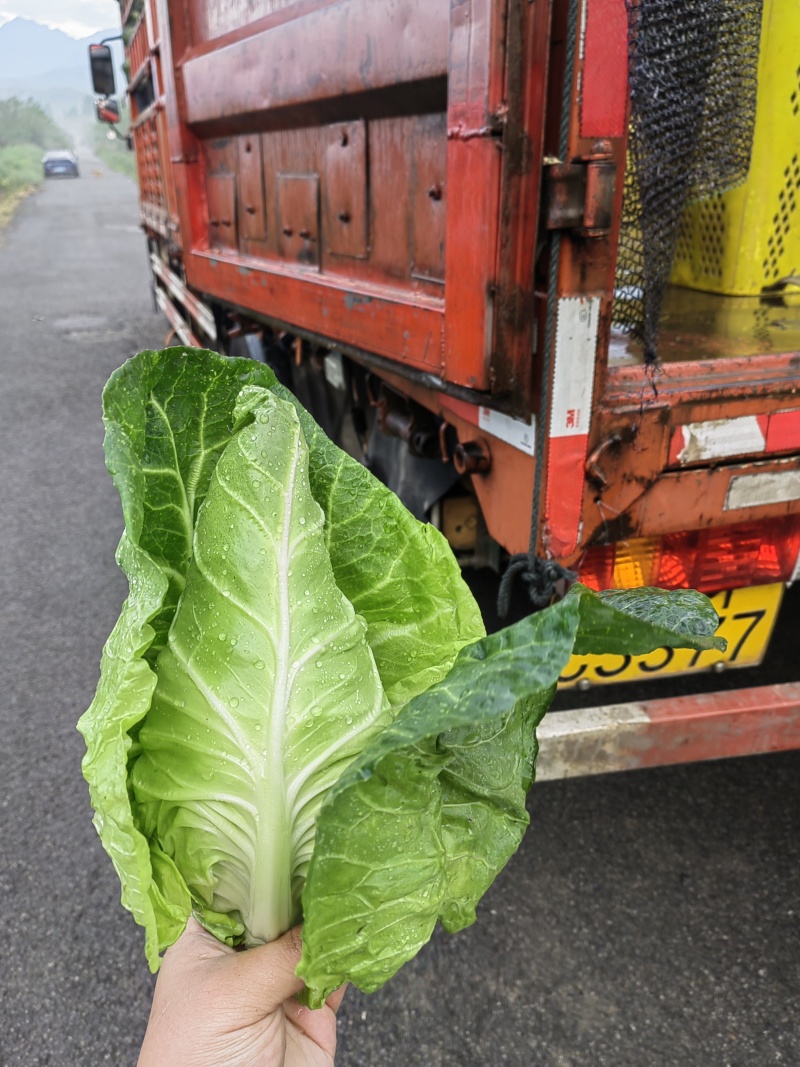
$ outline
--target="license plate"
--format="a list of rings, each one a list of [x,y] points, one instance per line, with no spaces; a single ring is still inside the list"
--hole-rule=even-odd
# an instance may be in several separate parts
[[[559,688],[600,684],[647,680],[660,676],[682,674],[712,669],[719,663],[731,668],[755,666],[761,663],[774,627],[784,588],[782,583],[724,591],[710,598],[722,622],[716,634],[727,639],[728,644],[726,652],[660,648],[646,655],[636,656],[627,655],[573,656],[559,680]]]

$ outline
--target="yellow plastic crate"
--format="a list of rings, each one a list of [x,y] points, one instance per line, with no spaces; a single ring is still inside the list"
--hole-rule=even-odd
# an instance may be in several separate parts
[[[683,215],[671,280],[674,284],[728,295],[751,296],[789,276],[800,274],[800,0],[764,0],[759,65],[759,82],[755,126],[749,173],[744,184],[732,190],[689,204]]]

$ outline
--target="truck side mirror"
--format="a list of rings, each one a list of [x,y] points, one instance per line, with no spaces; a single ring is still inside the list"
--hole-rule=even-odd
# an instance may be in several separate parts
[[[106,98],[114,95],[116,90],[112,51],[109,46],[100,44],[90,44],[89,49],[89,59],[94,93]]]
[[[96,102],[96,116],[98,121],[108,123],[116,123],[120,122],[120,109],[117,101],[109,99],[101,99]]]

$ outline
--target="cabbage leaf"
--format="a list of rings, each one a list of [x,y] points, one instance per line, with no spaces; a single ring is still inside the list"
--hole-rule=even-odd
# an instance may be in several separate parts
[[[345,768],[391,716],[362,620],[336,585],[323,536],[324,514],[310,492],[307,448],[293,407],[267,392],[255,418],[222,453],[199,515],[185,589],[155,668],[157,680],[149,712],[139,734],[140,753],[130,776],[145,833],[178,863],[194,900],[242,923],[247,943],[270,942],[301,919],[300,896],[313,846],[316,817],[322,800]]]

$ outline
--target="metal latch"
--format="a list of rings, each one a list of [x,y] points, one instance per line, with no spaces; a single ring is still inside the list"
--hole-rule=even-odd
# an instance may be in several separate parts
[[[543,199],[545,225],[548,230],[573,230],[583,237],[600,237],[608,235],[611,228],[617,169],[615,161],[608,158],[596,158],[568,163],[546,158],[544,168]]]

